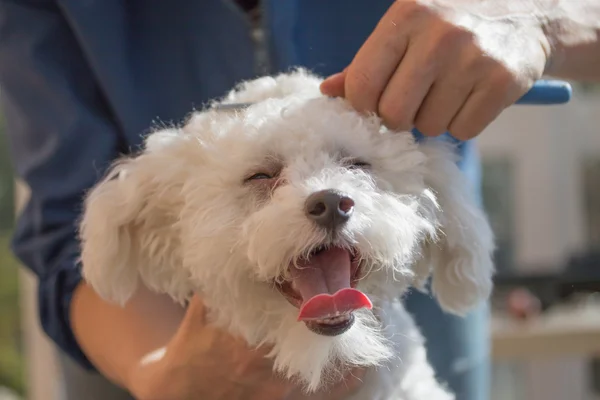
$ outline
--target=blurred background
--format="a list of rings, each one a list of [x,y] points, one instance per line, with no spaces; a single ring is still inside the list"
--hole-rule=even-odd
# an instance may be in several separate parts
[[[492,300],[493,400],[600,400],[600,229],[600,87],[574,85],[574,98],[570,104],[558,106],[518,106],[507,110],[478,140],[483,164],[484,202],[497,236],[498,248],[496,255],[498,274],[495,292]],[[35,304],[35,281],[12,257],[9,245],[15,210],[24,193],[21,187],[15,188],[2,120],[0,115],[0,400],[61,400],[61,370],[53,347],[40,331]],[[510,302],[523,305],[522,319],[507,314],[507,306]]]

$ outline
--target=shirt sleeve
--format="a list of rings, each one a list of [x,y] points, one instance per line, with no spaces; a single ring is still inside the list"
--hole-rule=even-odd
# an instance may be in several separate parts
[[[110,162],[120,151],[122,140],[110,111],[69,25],[53,1],[39,0],[14,1],[0,0],[0,97],[5,119],[12,160],[17,176],[26,183],[30,191],[30,196],[22,214],[18,220],[13,240],[13,250],[22,263],[38,277],[39,318],[44,331],[59,347],[87,370],[94,368],[78,345],[70,325],[70,303],[73,292],[82,278],[78,267],[79,245],[77,238],[77,224],[84,194],[102,175]]]

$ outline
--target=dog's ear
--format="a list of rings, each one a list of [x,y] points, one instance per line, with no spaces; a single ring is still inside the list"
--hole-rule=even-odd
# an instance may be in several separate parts
[[[429,141],[421,145],[422,151],[427,155],[428,165],[425,180],[428,187],[433,191],[437,204],[434,218],[438,223],[437,235],[425,244],[421,264],[432,271],[432,290],[444,310],[463,315],[480,302],[488,298],[492,290],[494,240],[492,231],[486,216],[477,201],[466,177],[456,164],[455,150],[450,144]]]
[[[84,211],[80,226],[80,236],[82,248],[81,259],[83,266],[83,277],[102,298],[123,305],[134,293],[141,278],[149,288],[178,297],[183,296],[183,286],[182,271],[174,269],[180,257],[176,210],[181,210],[181,197],[177,193],[181,173],[167,148],[177,140],[179,132],[172,130],[154,132],[147,138],[145,149],[140,155],[117,161],[106,177],[89,192],[84,203]]]

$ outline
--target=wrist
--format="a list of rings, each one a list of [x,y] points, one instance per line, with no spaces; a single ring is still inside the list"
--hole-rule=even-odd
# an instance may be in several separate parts
[[[559,34],[558,33],[561,29],[561,23],[557,20],[549,18],[541,21],[541,27],[545,38],[547,59],[544,71],[544,75],[561,75],[557,72],[560,71],[564,61],[564,48],[561,43]]]
[[[444,8],[451,15],[455,15],[456,21],[462,26],[487,38],[487,43],[491,43],[499,58],[507,62],[511,61],[510,57],[506,58],[506,52],[512,50],[503,48],[502,35],[521,38],[523,42],[521,47],[526,48],[530,58],[528,67],[533,71],[532,76],[544,73],[561,62],[560,38],[556,31],[561,27],[562,19],[562,11],[558,7],[557,0],[518,0],[492,1],[470,0],[425,0]]]

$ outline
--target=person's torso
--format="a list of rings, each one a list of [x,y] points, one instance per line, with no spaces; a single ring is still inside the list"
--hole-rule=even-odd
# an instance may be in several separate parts
[[[302,66],[322,76],[338,72],[347,66],[394,0],[260,0],[126,0],[58,0],[77,36],[128,147],[133,150],[141,143],[142,135],[155,123],[178,123],[194,109],[199,109],[209,100],[224,95],[240,81],[265,74],[271,74]],[[463,152],[472,146],[462,146]]]

